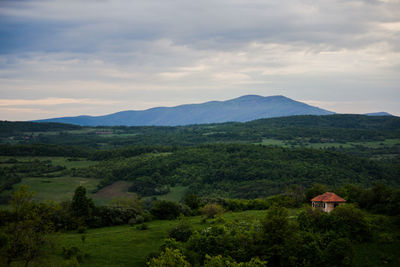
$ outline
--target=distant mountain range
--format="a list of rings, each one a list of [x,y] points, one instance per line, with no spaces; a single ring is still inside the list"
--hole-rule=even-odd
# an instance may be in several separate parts
[[[193,104],[181,105],[173,107],[158,107],[145,110],[135,111],[136,110],[124,111],[102,116],[88,116],[66,117],[39,120],[36,122],[55,122],[72,124],[84,126],[117,126],[121,125],[130,126],[172,126],[198,124],[232,122],[244,122],[264,118],[283,117],[297,115],[324,115],[335,114],[333,112],[316,107],[282,96],[270,96],[266,97],[255,95],[247,95],[225,101],[213,101],[200,104]],[[391,116],[391,114],[384,112],[364,114],[370,116]]]
[[[213,101],[200,104],[193,104],[181,105],[173,107],[158,107],[140,111],[130,110],[102,116],[88,116],[66,117],[38,120],[38,122],[54,122],[74,124],[85,126],[116,126],[120,125],[133,126],[171,126],[197,124],[229,122],[244,122],[262,118],[267,118],[297,115],[324,115],[335,114],[333,112],[316,107],[281,96],[270,96],[266,97],[255,95],[248,95],[225,101]]]

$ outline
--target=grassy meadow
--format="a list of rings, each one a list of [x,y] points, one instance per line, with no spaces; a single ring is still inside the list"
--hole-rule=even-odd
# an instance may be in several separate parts
[[[54,247],[48,251],[47,260],[47,266],[63,266],[66,262],[62,255],[63,248],[77,247],[84,253],[88,255],[79,266],[85,267],[106,266],[112,267],[131,266],[144,266],[147,256],[151,253],[157,253],[164,242],[164,239],[168,237],[168,231],[178,223],[178,220],[156,220],[145,223],[148,228],[142,231],[138,225],[133,226],[127,225],[109,227],[94,229],[88,229],[84,234],[80,234],[76,232],[60,233],[54,235]],[[398,253],[400,246],[400,242],[396,242],[389,244],[365,243],[354,245],[354,266],[399,266],[400,260]],[[205,229],[211,225],[220,224],[243,220],[250,221],[260,220],[265,216],[266,210],[234,212],[227,212],[215,219],[209,219],[204,222],[202,216],[187,217],[187,219],[195,230]],[[300,209],[290,209],[289,214],[291,219],[295,219]],[[82,241],[82,235],[85,236],[85,242]]]
[[[75,232],[56,234],[56,244],[54,248],[54,253],[51,257],[55,264],[61,265],[63,261],[62,254],[62,247],[77,247],[89,255],[80,266],[89,266],[87,267],[102,266],[116,267],[123,266],[142,266],[145,262],[146,256],[153,252],[158,252],[160,247],[168,236],[168,230],[175,226],[179,220],[157,220],[146,223],[148,230],[140,230],[138,226],[132,226],[126,225],[109,227],[94,229],[90,229],[84,234],[86,238],[84,243],[81,239],[82,235]],[[202,223],[202,216],[196,216],[187,218],[194,229],[199,230],[206,228],[210,225],[237,220],[259,220],[265,215],[265,211],[228,212],[224,214],[220,218],[208,220]]]

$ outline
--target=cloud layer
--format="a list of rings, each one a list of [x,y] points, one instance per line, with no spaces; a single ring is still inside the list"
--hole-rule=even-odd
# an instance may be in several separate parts
[[[294,0],[284,1],[232,0],[194,1],[176,0],[167,1],[159,0],[131,1],[123,0],[105,1],[14,1],[0,1],[0,119],[19,120],[86,114],[97,115],[128,109],[141,109],[162,105],[170,106],[183,103],[195,103],[216,99],[223,100],[245,94],[273,95],[280,94],[339,112],[370,112],[383,110],[400,115],[400,14],[400,0]]]

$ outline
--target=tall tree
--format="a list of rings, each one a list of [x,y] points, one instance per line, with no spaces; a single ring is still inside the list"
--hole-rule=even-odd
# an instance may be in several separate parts
[[[25,266],[27,266],[42,253],[45,251],[46,244],[49,242],[48,234],[53,231],[53,227],[47,220],[43,220],[36,204],[32,201],[33,194],[32,192],[28,192],[26,186],[21,186],[18,190],[13,193],[10,203],[11,205],[11,219],[1,230],[4,239],[1,249],[1,256],[5,258],[5,262],[9,265],[15,261],[23,261]]]
[[[79,186],[75,191],[75,193],[73,197],[71,205],[72,211],[74,216],[82,218],[88,218],[91,214],[92,211],[94,207],[93,201],[90,199],[86,197],[86,191],[85,187],[81,186]]]

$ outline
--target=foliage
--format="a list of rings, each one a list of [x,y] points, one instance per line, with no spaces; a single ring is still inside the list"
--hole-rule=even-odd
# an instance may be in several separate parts
[[[72,212],[75,217],[86,218],[90,217],[92,212],[94,208],[94,204],[93,204],[92,200],[86,197],[86,191],[85,187],[81,186],[79,186],[75,191],[75,193],[72,200],[71,205]]]
[[[99,188],[109,185],[118,180],[124,180],[129,181],[133,184],[131,189],[142,195],[165,193],[170,186],[179,185],[188,186],[188,194],[195,194],[199,196],[216,196],[252,199],[287,192],[289,197],[297,197],[292,205],[297,206],[303,195],[298,189],[318,183],[325,183],[329,186],[336,187],[350,183],[355,183],[370,186],[379,180],[383,183],[395,185],[400,184],[397,173],[400,173],[399,165],[372,161],[334,152],[309,149],[288,149],[273,147],[234,144],[236,145],[210,145],[180,149],[172,153],[159,155],[141,155],[133,158],[112,160],[80,170],[81,174],[87,177],[102,178]],[[305,194],[307,198],[320,192],[324,188],[315,188]],[[287,190],[295,182],[299,192]]]
[[[271,264],[279,266],[284,265],[292,265],[296,254],[297,246],[301,241],[297,234],[297,230],[294,225],[289,222],[288,217],[288,211],[284,208],[277,206],[272,206],[267,212],[264,218],[261,222],[262,228],[262,249],[263,253]]]
[[[193,232],[193,228],[192,227],[188,221],[184,216],[180,216],[179,219],[179,223],[175,226],[169,230],[169,237],[173,238],[178,241],[185,242],[189,239]]]
[[[193,210],[197,210],[199,208],[200,204],[200,200],[198,196],[196,194],[192,193],[193,194],[187,194],[184,199],[184,203]]]
[[[46,245],[48,245],[50,241],[48,234],[52,232],[53,230],[52,224],[41,216],[40,211],[32,200],[33,194],[27,191],[26,187],[21,186],[12,195],[11,202],[11,215],[10,219],[1,230],[3,241],[0,248],[1,256],[8,265],[14,261],[23,261],[26,266],[41,255],[46,249]]]
[[[324,184],[323,184],[316,183],[312,185],[312,187],[307,190],[305,194],[305,198],[308,203],[312,200],[311,199],[317,196],[329,191],[329,188]]]
[[[62,254],[64,258],[68,260],[75,259],[78,263],[82,263],[85,257],[86,259],[89,255],[81,251],[78,247],[73,246],[68,248],[62,247]]]
[[[243,263],[238,263],[234,260],[225,258],[220,255],[211,257],[208,255],[206,255],[206,260],[203,266],[206,267],[262,267],[267,266],[267,261],[262,261],[258,258],[253,258],[248,262]]]
[[[365,188],[351,184],[343,186],[338,192],[344,196],[345,200],[346,199],[351,203],[357,203],[360,207],[371,211],[377,213],[392,215],[400,215],[400,190],[380,183],[376,183],[375,185],[370,188]]]
[[[393,116],[374,117],[358,115],[348,115],[338,114],[326,116],[295,116],[279,118],[262,119],[245,123],[231,123],[196,125],[173,127],[101,127],[117,133],[112,135],[112,138],[106,138],[95,134],[99,127],[82,127],[63,124],[49,124],[26,122],[0,122],[0,136],[7,142],[6,137],[13,137],[14,142],[27,143],[38,143],[80,145],[99,147],[100,142],[110,147],[132,145],[195,145],[207,143],[236,142],[242,142],[255,143],[267,138],[273,138],[281,140],[289,140],[296,143],[305,139],[309,143],[322,142],[320,143],[333,142],[364,141],[369,140],[380,141],[387,138],[399,138],[400,118]],[[46,134],[46,131],[53,131],[53,134]],[[29,135],[25,134],[25,130],[31,133]],[[34,131],[37,135],[31,135]]]
[[[352,245],[349,239],[344,238],[340,238],[330,242],[326,249],[325,257],[326,263],[332,266],[353,266],[352,262],[353,262],[354,253],[353,250]]]
[[[156,258],[152,258],[147,264],[148,266],[153,267],[178,266],[176,267],[189,267],[190,263],[189,262],[185,260],[185,258],[179,250],[175,249],[175,250],[168,248],[166,248],[160,255],[160,256]]]
[[[210,203],[208,204],[207,204],[200,209],[200,212],[208,218],[213,218],[217,215],[221,215],[223,213],[223,209],[222,206],[219,205],[214,203]]]
[[[111,201],[110,205],[114,207],[127,208],[135,209],[139,214],[142,210],[141,203],[137,196],[133,196],[129,197],[121,197],[115,198]]]
[[[177,218],[180,214],[181,213],[181,209],[179,205],[174,202],[162,200],[160,201],[156,201],[150,211],[156,218],[161,219],[173,219]]]

